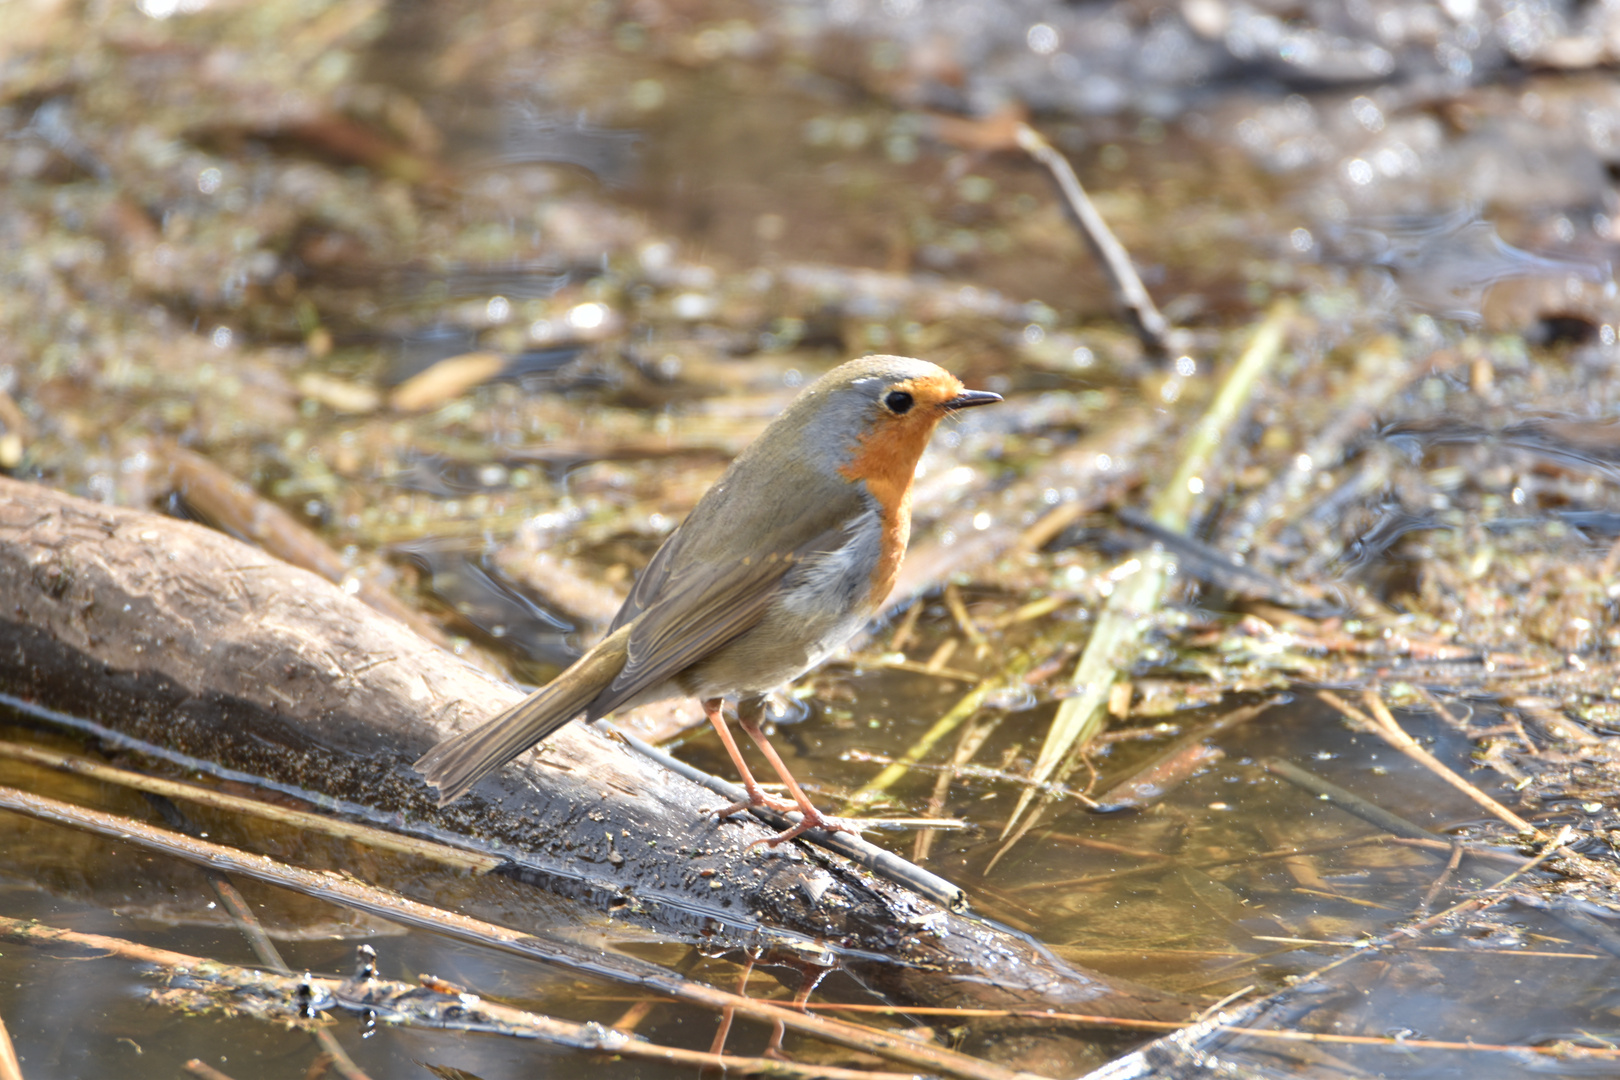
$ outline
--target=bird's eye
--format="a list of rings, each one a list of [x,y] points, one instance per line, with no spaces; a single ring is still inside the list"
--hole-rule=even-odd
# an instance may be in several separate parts
[[[884,406],[896,415],[907,413],[914,404],[913,396],[904,390],[895,390],[888,393],[883,399]]]

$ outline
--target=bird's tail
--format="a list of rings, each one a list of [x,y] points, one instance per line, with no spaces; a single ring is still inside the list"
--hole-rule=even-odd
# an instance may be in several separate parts
[[[546,686],[472,730],[441,741],[414,763],[414,768],[438,789],[440,807],[455,801],[480,780],[579,715],[619,673],[625,664],[629,625],[609,635]]]

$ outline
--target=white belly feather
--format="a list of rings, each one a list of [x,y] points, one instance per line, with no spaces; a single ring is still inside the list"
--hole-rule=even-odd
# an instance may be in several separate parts
[[[875,507],[853,519],[845,530],[845,542],[832,551],[808,556],[785,578],[778,600],[769,607],[760,623],[696,666],[683,678],[687,692],[699,697],[768,692],[793,679],[841,648],[874,614],[869,599],[872,572],[882,548],[882,517]]]
[[[853,519],[845,530],[847,540],[841,547],[817,557],[807,559],[782,596],[779,606],[784,612],[810,623],[817,631],[806,667],[814,666],[840,647],[870,619],[873,613],[865,601],[870,590],[872,574],[881,554],[883,524],[880,512],[873,507]]]

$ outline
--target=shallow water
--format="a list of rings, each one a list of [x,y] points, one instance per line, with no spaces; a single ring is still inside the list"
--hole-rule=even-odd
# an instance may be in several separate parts
[[[605,622],[634,572],[717,474],[805,380],[849,354],[891,350],[928,356],[1010,399],[940,434],[919,478],[917,548],[948,554],[1074,501],[1088,507],[1034,548],[968,567],[963,606],[988,642],[982,656],[937,589],[798,687],[808,718],[781,725],[778,743],[820,803],[838,806],[1020,647],[1051,663],[1042,681],[1002,691],[975,722],[999,721],[972,760],[1008,776],[956,778],[938,812],[969,826],[935,835],[926,865],[966,887],[977,912],[1040,938],[1070,962],[1210,1004],[1245,987],[1274,992],[1366,941],[1495,883],[1526,857],[1506,841],[1447,870],[1448,850],[1404,843],[1264,770],[1263,758],[1290,760],[1442,837],[1503,836],[1483,810],[1312,696],[1315,684],[1432,686],[1473,728],[1464,735],[1406,694],[1399,720],[1439,758],[1544,829],[1581,824],[1581,851],[1604,861],[1616,791],[1602,753],[1534,719],[1550,711],[1606,739],[1614,691],[1595,676],[1619,641],[1603,513],[1617,509],[1602,424],[1615,414],[1616,300],[1603,268],[1616,239],[1610,146],[1620,118],[1613,82],[1545,59],[1578,17],[1532,35],[1520,6],[1445,5],[1447,31],[1422,49],[1413,7],[1384,68],[1354,35],[1394,34],[1389,18],[1342,27],[1313,70],[1264,21],[1204,35],[1201,4],[1142,23],[1126,8],[1015,7],[1019,21],[955,38],[973,20],[901,3],[827,17],[807,7],[592,5],[578,9],[466,4],[170,9],[45,16],[13,45],[1,105],[9,298],[0,299],[0,385],[27,423],[10,471],[111,502],[163,505],[162,437],[195,447],[318,532],[350,569],[434,611],[462,649],[537,679]],[[1180,584],[1137,675],[1129,738],[1098,745],[1090,794],[1098,795],[1214,716],[1276,694],[1277,705],[1213,741],[1224,752],[1141,809],[1101,814],[1064,801],[998,860],[1001,832],[1093,620],[1141,544],[1105,511],[1145,503],[1252,320],[1279,294],[1302,295],[1306,321],[1238,435],[1194,532],[1253,566],[1387,606],[1384,636],[1325,617],[1284,642],[1285,612]],[[1589,1063],[1415,1046],[1421,1039],[1522,1045],[1613,1038],[1616,956],[1554,914],[1541,882],[1303,986],[1294,1022],[1320,1034],[1401,1035],[1409,1048],[1320,1044],[1311,1067],[1407,1076],[1584,1072]],[[134,965],[9,944],[0,954],[0,1010],[30,1077],[170,1076],[194,1056],[237,1078],[302,1075],[316,1052],[308,1035],[244,1018],[186,1015],[153,1005]],[[117,845],[0,814],[0,913],[252,965],[200,872]],[[292,969],[346,974],[363,939],[395,979],[425,972],[538,1012],[611,1024],[632,1004],[624,991],[244,884]],[[1193,331],[1186,364],[1156,365],[1115,318],[1104,282],[1041,171],[1016,155],[956,149],[935,137],[935,112],[970,101],[982,116],[1015,88],[1045,112],[1032,121],[1067,153],[1172,319]],[[329,842],[206,819],[210,835],[304,865],[329,866],[510,925],[564,930],[734,985],[739,956],[712,957],[507,882],[470,881]],[[371,1076],[411,1075],[423,1061],[495,1080],[585,1060],[514,1039],[393,1030],[340,1020],[332,1031]],[[395,384],[436,360],[479,350],[524,357],[519,370],[407,412],[384,407]],[[138,797],[0,760],[0,782],[152,818]],[[1151,65],[1066,78],[1094,15],[1132,56],[1182,59],[1185,80]],[[1524,722],[1531,756],[1566,755],[1581,784],[1539,803],[1540,775],[1477,732]],[[706,1050],[715,1017],[664,1002],[636,1030],[654,1040]],[[1394,227],[1397,214],[1488,239],[1489,267]],[[1366,649],[1358,668],[1324,641],[1463,642],[1469,660]],[[922,814],[939,773],[916,771],[870,812]],[[730,770],[712,734],[698,731],[677,752],[723,776]],[[816,1002],[874,1004],[852,978],[833,972]],[[759,1054],[770,1033],[739,1020],[728,1049]],[[591,1068],[640,1077],[684,1070],[592,1058]],[[530,590],[521,604],[477,576],[503,569]],[[1593,889],[1576,906],[1606,921],[1617,898]],[[790,1036],[795,1056],[849,1062]],[[1058,610],[1021,620],[1019,606],[1046,596]],[[1040,472],[1069,453],[1087,471]],[[787,992],[755,972],[751,993]],[[5,738],[55,737],[15,724]],[[882,842],[914,855],[910,832]]]

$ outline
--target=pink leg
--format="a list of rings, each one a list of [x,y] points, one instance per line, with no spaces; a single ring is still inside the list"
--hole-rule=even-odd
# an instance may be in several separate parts
[[[755,841],[773,846],[794,838],[811,829],[822,829],[833,831],[856,832],[851,826],[821,814],[810,801],[760,727],[764,711],[764,697],[757,696],[742,699],[738,706],[738,722],[765,756],[792,795],[797,808],[803,816],[801,821],[776,836]]]
[[[770,798],[760,787],[749,769],[731,733],[723,715],[723,699],[714,698],[701,701],[704,712],[719,736],[742,780],[749,799],[731,805],[716,812],[718,817],[723,819],[739,812],[758,806],[764,806],[782,812],[796,808],[794,804]]]

